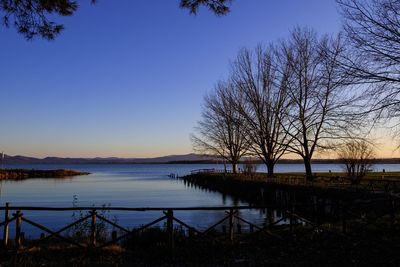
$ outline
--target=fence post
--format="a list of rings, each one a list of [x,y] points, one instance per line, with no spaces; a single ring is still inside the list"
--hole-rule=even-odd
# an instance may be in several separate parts
[[[167,226],[168,242],[169,248],[172,249],[174,248],[174,244],[173,227],[173,210],[169,209],[168,208],[167,215]]]
[[[23,215],[20,210],[18,210],[15,215],[16,217],[16,226],[15,239],[15,243],[16,249],[19,249],[21,245],[21,231],[22,215]]]
[[[233,241],[234,231],[233,218],[234,210],[231,208],[229,212],[229,237],[231,241]]]
[[[91,232],[90,245],[93,247],[97,246],[96,245],[96,214],[97,214],[96,210],[92,210],[91,213]]]
[[[3,230],[3,244],[4,248],[7,248],[8,244],[9,225],[9,203],[8,201],[5,205],[5,222]]]

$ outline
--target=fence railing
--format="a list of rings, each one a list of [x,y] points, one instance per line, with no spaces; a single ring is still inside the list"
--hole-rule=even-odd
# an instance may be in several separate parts
[[[222,225],[222,233],[226,234],[231,242],[236,234],[242,234],[242,224],[248,225],[250,233],[261,232],[276,238],[281,238],[271,231],[279,224],[287,224],[292,233],[298,225],[309,225],[314,230],[331,231],[333,230],[324,226],[323,216],[321,212],[329,208],[334,211],[338,231],[332,231],[341,235],[346,234],[349,222],[353,219],[360,219],[367,223],[376,223],[377,217],[389,216],[389,222],[391,226],[396,225],[396,212],[400,203],[398,198],[391,198],[357,203],[351,205],[340,203],[292,204],[282,207],[274,205],[252,206],[206,207],[170,207],[166,208],[160,207],[140,208],[118,207],[47,207],[13,206],[8,203],[0,208],[4,213],[4,221],[0,223],[0,227],[3,227],[3,248],[19,249],[23,244],[24,235],[22,223],[30,225],[42,231],[40,239],[36,240],[36,246],[52,238],[57,238],[70,245],[82,248],[103,248],[115,244],[162,222],[166,223],[165,231],[168,237],[167,246],[174,248],[174,240],[175,226],[179,225],[186,229],[189,237],[205,237],[216,231],[217,227]],[[88,214],[57,230],[53,230],[24,214],[28,211],[45,211],[49,212],[68,211],[86,211]],[[99,211],[125,211],[129,212],[138,211],[155,211],[161,213],[158,218],[136,228],[131,229],[116,223],[102,215]],[[176,216],[177,211],[224,211],[224,215],[213,224],[202,230],[188,224]],[[282,210],[282,217],[270,220],[268,224],[259,225],[240,215],[239,211],[251,209]],[[71,237],[61,234],[64,232],[83,222],[89,222],[89,234],[85,240],[76,240]],[[113,231],[110,239],[99,241],[97,237],[99,220],[119,231]],[[372,220],[363,214],[371,209],[366,206],[378,204],[388,209],[378,214]],[[11,223],[15,223],[15,230],[12,248],[10,246],[10,227]],[[314,215],[307,217],[306,213]]]
[[[69,244],[79,247],[99,247],[103,248],[116,243],[123,239],[140,232],[162,222],[166,222],[166,231],[169,237],[169,246],[173,247],[174,223],[187,229],[189,236],[204,236],[216,229],[216,227],[228,221],[228,228],[229,238],[233,241],[234,229],[234,219],[242,222],[248,224],[251,232],[255,229],[262,230],[262,228],[238,215],[239,210],[275,208],[277,207],[265,206],[259,207],[251,206],[213,207],[179,207],[169,208],[155,207],[141,208],[119,207],[43,207],[21,206],[12,206],[7,202],[0,210],[4,211],[4,221],[0,223],[0,227],[3,227],[3,248],[9,248],[9,230],[11,223],[15,223],[14,248],[20,248],[24,237],[24,233],[22,229],[22,222],[30,225],[44,232],[38,241],[40,243],[45,241],[53,237],[57,238]],[[52,230],[48,227],[31,219],[23,213],[28,211],[44,211],[48,212],[69,211],[73,211],[88,212],[88,214],[57,230]],[[99,211],[120,211],[133,212],[158,211],[162,214],[160,217],[145,224],[131,230],[124,226],[112,221],[99,213]],[[174,214],[178,211],[225,211],[225,216],[203,231],[199,230],[178,218]],[[62,235],[62,233],[85,221],[90,221],[90,234],[87,243],[81,243],[69,237]],[[102,244],[98,244],[97,239],[97,221],[101,221],[119,230],[121,234],[117,237],[117,232],[113,231],[111,240],[107,241]]]
[[[232,173],[232,171],[230,170],[226,170],[211,168],[207,169],[199,169],[193,170],[189,173],[192,175],[196,174],[209,173]]]

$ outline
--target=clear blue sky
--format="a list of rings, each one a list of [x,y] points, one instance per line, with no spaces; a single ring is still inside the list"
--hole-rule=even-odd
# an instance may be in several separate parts
[[[13,30],[0,27],[0,123],[0,149],[11,155],[91,157],[99,156],[140,157],[188,153],[192,151],[189,136],[200,116],[203,95],[213,87],[217,80],[226,77],[230,62],[241,47],[253,47],[261,42],[265,43],[286,37],[291,29],[297,25],[311,27],[321,33],[336,33],[340,28],[340,18],[334,0],[234,0],[231,13],[223,17],[217,17],[202,8],[197,16],[189,15],[187,10],[178,9],[179,0],[100,0],[94,7],[82,0],[80,9],[74,16],[60,20],[65,23],[66,30],[54,41],[50,42],[39,39],[27,41]]]

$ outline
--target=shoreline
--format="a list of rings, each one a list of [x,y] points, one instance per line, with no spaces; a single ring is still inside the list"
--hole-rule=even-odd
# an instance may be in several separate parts
[[[281,192],[285,192],[289,195],[295,194],[296,201],[310,201],[310,196],[340,201],[353,201],[359,199],[372,199],[387,195],[388,185],[395,190],[400,183],[400,172],[381,172],[371,173],[359,184],[350,184],[346,178],[344,173],[318,173],[318,177],[312,182],[305,180],[305,173],[281,173],[277,174],[272,178],[267,178],[266,173],[255,173],[252,177],[251,175],[209,172],[211,173],[195,173],[177,178],[182,180],[189,185],[193,185],[207,190],[214,191],[227,195],[248,201],[254,204],[265,204],[264,201],[278,201],[275,196],[277,191]],[[291,195],[287,198],[294,198]]]
[[[88,172],[84,172],[64,169],[50,170],[25,169],[24,169],[0,169],[0,180],[21,180],[37,178],[63,178],[91,174]]]

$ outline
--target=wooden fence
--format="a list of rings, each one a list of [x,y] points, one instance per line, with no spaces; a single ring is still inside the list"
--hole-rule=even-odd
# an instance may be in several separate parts
[[[199,169],[193,170],[189,173],[192,175],[199,174],[203,174],[203,173],[207,174],[220,173],[232,173],[232,171],[230,170],[226,170],[211,168],[207,169]]]
[[[280,224],[287,224],[292,233],[296,227],[307,225],[313,230],[330,231],[342,235],[347,233],[348,223],[355,219],[359,219],[367,223],[377,223],[376,219],[388,215],[390,226],[397,224],[396,217],[397,210],[400,203],[398,198],[391,198],[357,203],[352,205],[334,203],[321,205],[309,204],[305,205],[292,203],[284,207],[270,206],[241,206],[219,207],[178,207],[160,208],[156,207],[150,208],[108,207],[45,207],[13,206],[8,203],[0,208],[4,213],[4,221],[0,223],[0,227],[3,227],[2,249],[19,249],[23,245],[23,223],[33,226],[44,232],[37,241],[36,245],[42,243],[51,238],[57,238],[67,244],[82,248],[103,248],[119,242],[146,229],[156,225],[162,222],[166,223],[165,231],[168,237],[167,246],[174,248],[174,240],[175,226],[179,225],[186,229],[189,237],[205,237],[216,230],[217,226],[222,226],[222,234],[226,233],[231,242],[236,234],[242,234],[242,224],[248,225],[250,233],[261,232],[276,238],[280,238],[277,234],[273,233],[274,227]],[[49,212],[84,211],[88,213],[77,220],[57,230],[53,230],[46,226],[34,221],[23,213],[27,211],[45,211]],[[99,211],[117,211],[138,212],[152,211],[160,212],[160,217],[137,228],[131,229],[112,221],[99,213]],[[175,216],[176,211],[225,211],[224,216],[205,230],[196,229]],[[239,211],[251,209],[281,210],[283,216],[266,224],[259,225],[239,215]],[[90,229],[88,238],[83,242],[62,234],[62,233],[85,221],[89,221]],[[120,231],[113,231],[110,239],[104,240],[100,243],[97,237],[98,231],[97,226],[100,220]],[[331,220],[328,224],[336,223],[336,230],[326,226],[321,215],[320,210],[335,209],[336,219],[333,223]],[[375,219],[362,213],[369,211],[368,205],[377,205],[382,205],[387,208],[382,214],[375,214]],[[14,239],[10,239],[9,227],[11,223],[15,223]],[[312,218],[307,218],[302,212],[314,210]],[[9,240],[13,240],[13,246],[10,245]]]

